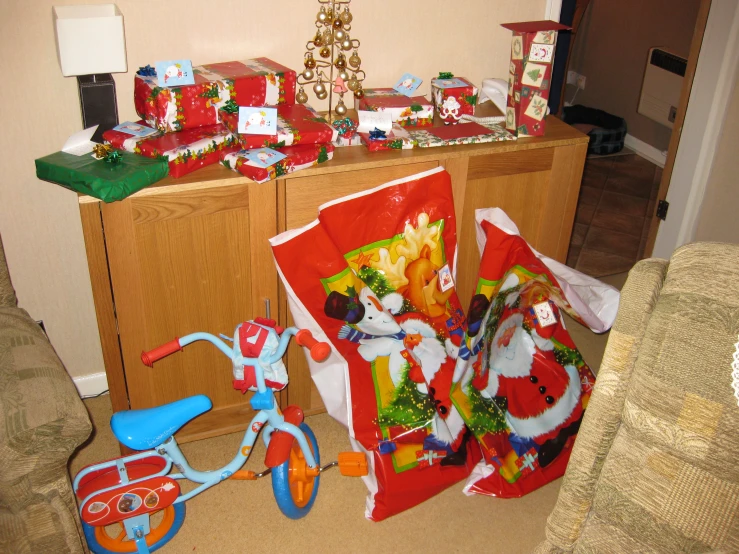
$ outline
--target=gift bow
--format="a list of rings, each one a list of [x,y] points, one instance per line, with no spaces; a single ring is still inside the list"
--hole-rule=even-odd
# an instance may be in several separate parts
[[[454,77],[454,75],[450,72],[439,72],[438,80],[439,79],[450,79]]]
[[[347,117],[342,119],[336,120],[331,125],[338,131],[338,135],[344,137],[349,138],[353,137],[356,131],[357,125],[351,118]]]
[[[146,66],[142,67],[141,66],[137,72],[138,75],[145,76],[156,76],[156,72],[154,68],[150,65],[147,64]]]
[[[96,159],[100,160],[104,160],[106,163],[110,163],[112,165],[117,165],[121,160],[121,155],[118,151],[113,149],[111,146],[103,144],[96,144],[93,148],[93,153]]]
[[[226,112],[230,114],[233,114],[238,112],[239,111],[239,107],[234,100],[228,100],[222,107],[221,109]]]
[[[387,137],[385,131],[383,131],[377,128],[373,129],[375,130],[369,132],[370,141],[371,140],[383,140]]]

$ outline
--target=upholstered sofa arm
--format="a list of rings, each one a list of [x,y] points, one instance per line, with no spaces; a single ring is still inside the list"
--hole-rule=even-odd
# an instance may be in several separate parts
[[[42,330],[23,309],[12,307],[0,307],[0,468],[0,552],[84,552],[84,541],[81,536],[67,465],[72,451],[87,439],[91,431],[90,419],[72,381]]]
[[[13,287],[11,283],[3,247],[1,240],[0,243],[0,307],[15,307],[17,304],[17,298]]]
[[[604,461],[619,427],[627,389],[645,330],[655,306],[667,271],[668,261],[659,259],[647,259],[636,264],[630,272],[621,294],[618,315],[611,331],[594,390],[589,402],[554,509],[548,520],[546,534],[547,540],[537,548],[536,554],[570,552],[580,534],[582,526],[590,509],[596,484]]]

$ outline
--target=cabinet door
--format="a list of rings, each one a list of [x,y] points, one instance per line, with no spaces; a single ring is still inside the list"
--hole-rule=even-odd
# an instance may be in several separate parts
[[[285,209],[283,230],[297,228],[307,224],[317,218],[319,205],[334,199],[366,190],[393,180],[408,176],[437,167],[439,162],[428,162],[346,172],[312,177],[294,178],[284,181]],[[288,402],[300,406],[308,415],[325,411],[322,399],[311,379],[305,355],[301,348],[293,343],[289,347],[287,357],[290,382],[286,390]],[[288,313],[285,289],[280,284],[281,304],[282,313]],[[289,324],[292,324],[292,316],[288,317]]]
[[[499,207],[516,223],[522,236],[538,251],[563,263],[566,259],[579,191],[587,144],[574,145],[470,157],[466,170],[464,194],[459,241],[460,245],[457,272],[457,290],[463,306],[467,306],[473,293],[479,267],[480,256],[475,237],[475,209]]]
[[[101,207],[128,399],[131,408],[146,408],[197,394],[205,394],[213,401],[213,409],[187,425],[178,434],[178,440],[192,440],[244,429],[250,420],[251,411],[247,396],[233,389],[231,362],[215,346],[201,341],[163,359],[150,368],[141,363],[140,354],[176,337],[200,331],[231,336],[238,323],[265,314],[264,299],[270,299],[275,311],[277,306],[277,277],[267,239],[276,233],[276,188],[275,183],[258,185],[239,178],[221,182],[221,186],[172,186]]]

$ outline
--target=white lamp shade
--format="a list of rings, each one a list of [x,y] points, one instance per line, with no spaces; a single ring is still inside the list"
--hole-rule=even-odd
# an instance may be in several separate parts
[[[59,63],[64,76],[72,76],[123,72],[127,72],[127,66],[123,20],[122,14],[116,4],[53,6],[53,15]]]

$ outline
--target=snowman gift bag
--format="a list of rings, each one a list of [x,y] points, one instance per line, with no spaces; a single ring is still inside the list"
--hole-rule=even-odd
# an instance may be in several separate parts
[[[617,290],[536,253],[518,233],[514,225],[500,209],[477,210],[478,238],[482,256],[476,289],[467,314],[467,332],[458,354],[451,397],[470,429],[478,439],[484,456],[467,481],[464,492],[503,497],[519,497],[563,475],[595,381],[594,376],[571,339],[562,316],[564,312],[598,332],[607,331],[615,317],[619,295]]]
[[[302,228],[286,232],[270,240],[279,272],[286,287],[290,309],[296,323],[332,345],[332,356],[323,364],[310,364],[311,374],[329,413],[348,428],[354,449],[368,454],[370,474],[364,478],[369,490],[365,516],[378,521],[418,504],[466,477],[480,458],[480,450],[450,398],[456,355],[464,337],[464,316],[454,289],[456,231],[450,175],[443,168],[437,168],[322,205],[317,220]]]

